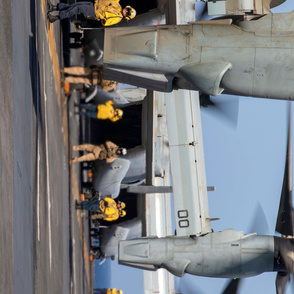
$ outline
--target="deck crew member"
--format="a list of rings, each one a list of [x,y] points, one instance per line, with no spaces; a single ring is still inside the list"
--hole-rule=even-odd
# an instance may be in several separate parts
[[[103,144],[98,145],[88,144],[76,145],[71,148],[75,151],[87,151],[88,153],[79,157],[76,157],[72,158],[71,163],[89,161],[93,161],[98,159],[101,160],[106,160],[106,162],[110,163],[116,160],[117,156],[120,155],[124,155],[128,154],[126,148],[121,148],[112,142],[111,141],[107,141]]]
[[[117,82],[103,79],[103,70],[99,68],[91,68],[80,66],[74,66],[70,67],[65,67],[60,71],[66,75],[64,79],[64,83],[75,84],[100,85],[102,90],[105,91],[110,91],[114,89],[118,84]]]
[[[114,105],[113,101],[109,100],[104,104],[99,104],[98,106],[91,104],[80,104],[81,111],[83,109],[87,110],[84,112],[80,111],[80,115],[84,115],[89,117],[92,118],[101,119],[103,120],[108,119],[112,121],[113,122],[115,122],[122,118],[124,112],[120,109],[114,109],[113,105]]]
[[[124,17],[127,21],[133,19],[136,15],[135,9],[130,6],[126,6],[123,10],[119,3],[119,0],[95,0],[95,3],[91,2],[77,2],[73,4],[59,3],[57,5],[53,5],[49,0],[47,0],[48,12],[48,18],[51,23],[55,22],[57,20],[62,19],[69,18],[75,15],[82,14],[86,18],[99,20],[103,26],[110,26],[119,23]],[[59,14],[55,15],[52,14],[53,11],[59,11]]]
[[[118,201],[118,203],[110,197],[107,197],[101,200],[96,199],[88,201],[76,202],[76,209],[88,210],[92,211],[96,211],[96,215],[94,215],[90,218],[95,219],[102,219],[106,221],[112,221],[116,220],[120,217],[124,217],[126,214],[125,210],[122,209],[126,207],[126,206],[124,202]]]
[[[123,294],[123,291],[121,290],[119,290],[115,288],[111,289],[112,288],[106,288],[102,289],[94,289],[94,294]]]

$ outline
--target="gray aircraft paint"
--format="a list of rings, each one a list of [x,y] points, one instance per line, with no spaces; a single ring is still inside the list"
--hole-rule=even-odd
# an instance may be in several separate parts
[[[232,24],[230,19],[199,22],[187,25],[143,27],[115,28],[105,30],[104,57],[105,77],[118,81],[161,91],[171,91],[175,88],[195,89],[211,95],[218,95],[223,92],[246,96],[266,97],[280,99],[294,99],[294,84],[292,79],[294,71],[294,12],[279,14],[270,14],[263,16],[256,20],[242,21]],[[276,80],[280,81],[277,87]]]
[[[120,242],[119,249],[119,263],[133,266],[145,269],[152,269],[164,268],[173,274],[180,277],[187,273],[196,275],[212,277],[235,278],[248,277],[274,270],[274,252],[275,246],[274,237],[270,236],[259,236],[255,234],[247,235],[243,235],[243,232],[238,232],[232,229],[228,229],[221,232],[211,233],[198,237],[174,237],[137,239]]]
[[[114,162],[108,163],[105,161],[95,161],[94,166],[95,172],[93,178],[93,186],[95,190],[101,193],[101,197],[103,198],[111,196],[113,199],[118,197],[120,190],[120,185],[122,180],[126,174],[128,170],[130,165],[130,161],[122,158],[117,158]]]

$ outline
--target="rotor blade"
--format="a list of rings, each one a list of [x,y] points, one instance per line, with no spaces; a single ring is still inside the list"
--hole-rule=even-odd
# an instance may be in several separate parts
[[[232,279],[224,291],[223,294],[237,294],[240,286],[241,279]]]
[[[280,255],[288,272],[294,274],[294,239],[290,239],[282,238],[279,248]]]
[[[276,290],[277,294],[284,294],[285,292],[285,288],[288,281],[289,283],[290,279],[290,274],[286,272],[279,272],[277,273],[276,282]]]
[[[288,129],[287,147],[286,162],[284,176],[282,191],[281,196],[279,209],[277,219],[276,227],[276,231],[285,236],[294,236],[293,225],[293,215],[292,192],[292,145],[291,140],[292,142],[291,135],[291,109],[289,106]]]
[[[195,3],[195,20],[198,21],[202,21],[207,20],[208,16],[207,11],[207,2],[197,1]]]
[[[270,7],[271,8],[273,8],[282,4],[287,0],[271,0]]]
[[[211,105],[210,104],[206,110],[204,107],[203,111],[204,111],[211,116],[218,117],[219,121],[235,129],[237,128],[238,121],[239,107],[239,96],[221,95],[220,96],[214,97],[210,97]]]
[[[254,217],[252,221],[250,226],[249,233],[253,233],[254,232],[258,234],[259,235],[266,235],[268,232],[269,228],[264,211],[260,203],[258,201],[257,206],[255,212]]]
[[[203,292],[201,291],[188,281],[182,278],[180,278],[179,281],[179,286],[177,290],[177,293],[184,294],[203,294]]]

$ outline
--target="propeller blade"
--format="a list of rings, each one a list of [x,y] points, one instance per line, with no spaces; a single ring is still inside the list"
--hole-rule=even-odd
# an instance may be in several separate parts
[[[277,294],[284,294],[287,282],[291,281],[290,280],[290,274],[286,272],[279,272],[277,273],[276,282],[276,290]]]
[[[202,21],[207,20],[208,16],[207,12],[208,12],[207,6],[207,2],[197,1],[195,3],[195,20],[198,21]]]
[[[239,106],[239,96],[238,98],[233,96],[227,95],[221,95],[217,97],[210,97],[210,102],[206,110],[204,107],[203,111],[207,112],[208,114],[218,118],[221,122],[226,124],[231,127],[235,128],[236,130],[238,122]]]
[[[290,279],[290,274],[294,274],[294,239],[292,238],[275,237],[275,249],[276,263],[277,263],[276,267],[280,270],[277,275],[276,282],[276,289],[278,294],[283,294],[287,283]]]
[[[240,286],[241,279],[232,279],[224,291],[223,294],[237,294]]]
[[[273,8],[282,4],[287,0],[271,0],[270,7],[271,8]]]
[[[186,280],[182,278],[179,278],[179,285],[177,291],[177,293],[182,294],[203,294],[203,292],[201,291],[193,285]]]
[[[252,220],[249,231],[247,232],[251,233],[255,232],[256,233],[259,235],[265,235],[268,233],[269,229],[268,223],[263,209],[260,203],[258,201],[256,208],[253,220]]]
[[[281,238],[279,243],[278,246],[278,250],[280,254],[283,263],[284,263],[286,270],[290,273],[294,274],[294,239],[290,238],[292,239]]]
[[[283,184],[279,208],[276,225],[276,231],[285,236],[294,236],[293,225],[293,214],[292,191],[292,155],[291,122],[291,109],[289,106],[288,123],[288,130],[287,147],[286,162],[284,176]]]

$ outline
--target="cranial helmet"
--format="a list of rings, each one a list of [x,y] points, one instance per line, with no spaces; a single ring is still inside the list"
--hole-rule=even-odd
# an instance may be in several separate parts
[[[123,116],[123,111],[121,109],[117,109],[118,116],[121,117]]]
[[[118,151],[120,151],[121,155],[126,155],[127,153],[127,149],[125,148],[119,148]]]
[[[127,11],[127,13],[125,17],[127,20],[133,19],[136,15],[136,10],[130,6],[126,6],[125,8]]]
[[[127,206],[126,205],[124,202],[119,201],[118,203],[120,204],[122,209],[123,209]]]
[[[124,217],[126,215],[126,211],[125,210],[121,210],[121,212],[120,217]]]

